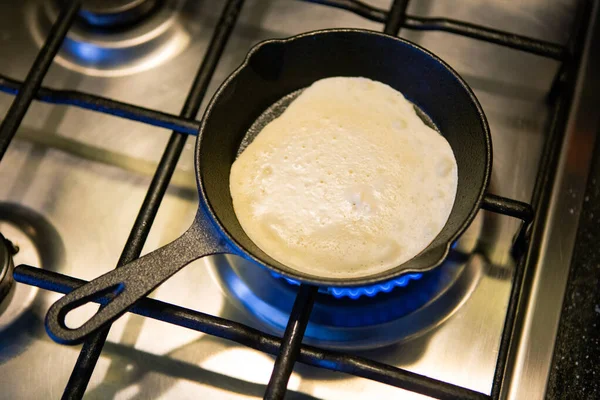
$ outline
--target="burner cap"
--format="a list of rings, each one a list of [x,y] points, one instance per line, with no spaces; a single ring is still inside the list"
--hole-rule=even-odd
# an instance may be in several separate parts
[[[0,304],[6,298],[9,293],[14,281],[13,278],[13,266],[12,255],[16,253],[16,249],[11,242],[4,238],[5,237],[0,233]]]
[[[87,24],[99,28],[120,28],[134,24],[142,19],[152,11],[161,0],[84,0],[79,14],[81,19]],[[64,0],[59,1],[64,4]]]

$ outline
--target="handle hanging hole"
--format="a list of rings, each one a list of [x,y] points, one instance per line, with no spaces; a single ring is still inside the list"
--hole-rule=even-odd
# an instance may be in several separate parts
[[[81,327],[93,317],[100,309],[101,305],[105,304],[116,297],[123,292],[125,285],[121,282],[120,284],[114,285],[101,291],[90,297],[82,299],[78,304],[74,304],[74,308],[65,309],[62,313],[61,312],[64,326],[69,329],[77,329]]]
[[[70,311],[66,314],[65,319],[65,324],[67,328],[72,329],[76,329],[80,327],[97,313],[100,307],[100,304],[89,302]]]

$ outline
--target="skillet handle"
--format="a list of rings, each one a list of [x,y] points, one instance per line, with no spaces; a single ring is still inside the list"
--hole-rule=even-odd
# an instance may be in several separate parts
[[[225,241],[219,238],[211,224],[205,220],[203,216],[197,215],[193,224],[183,235],[172,242],[134,261],[101,276],[67,294],[52,305],[47,313],[45,323],[48,334],[54,341],[64,344],[76,344],[82,342],[85,337],[112,322],[123,314],[133,305],[174,274],[191,262],[207,255],[231,252]],[[99,299],[108,295],[108,299],[93,316],[78,328],[68,328],[64,320],[69,312],[91,301]]]

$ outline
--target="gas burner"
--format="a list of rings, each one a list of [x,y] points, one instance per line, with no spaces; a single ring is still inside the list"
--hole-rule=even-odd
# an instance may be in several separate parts
[[[0,332],[7,328],[21,316],[25,311],[29,309],[38,291],[37,288],[27,286],[14,283],[12,276],[14,264],[13,263],[13,254],[17,260],[28,259],[32,254],[37,256],[30,261],[37,261],[39,259],[31,241],[23,231],[13,224],[0,219],[0,231],[11,240],[11,245],[5,246],[0,245],[0,260],[6,268],[7,275],[4,276],[0,285],[1,291],[5,290],[5,280],[8,291],[4,297],[0,304]],[[14,251],[15,247],[11,248],[12,243],[18,247],[18,253]],[[4,239],[0,235],[0,240]]]
[[[16,204],[0,202],[0,253],[0,311],[0,333],[14,324],[19,318],[32,309],[34,301],[39,290],[33,286],[15,283],[12,278],[13,265],[25,264],[32,265],[39,265],[44,268],[55,269],[62,261],[64,253],[62,242],[55,228],[42,216],[29,208]],[[8,294],[2,295],[6,290],[4,286],[9,287]],[[0,337],[0,342],[10,339]],[[2,235],[11,241],[5,241]]]
[[[89,0],[84,2],[78,21],[72,26],[55,61],[65,67],[87,75],[98,76],[123,76],[143,71],[156,66],[174,57],[187,47],[190,41],[188,33],[184,29],[179,17],[180,4],[174,0]],[[41,46],[59,12],[59,7],[65,0],[46,1],[38,0],[31,4],[27,13],[30,27],[36,43]]]
[[[0,316],[7,307],[14,293],[14,284],[13,273],[14,265],[12,259],[12,255],[16,254],[17,250],[13,244],[0,233]]]
[[[475,251],[483,227],[483,218],[480,214],[474,221],[471,226],[456,243],[446,261],[438,268],[419,274],[409,274],[381,284],[357,288],[320,288],[315,302],[305,337],[305,343],[333,349],[370,349],[410,340],[423,334],[438,326],[459,309],[476,287],[484,267],[483,257]],[[250,312],[267,330],[280,335],[285,329],[297,291],[298,283],[272,273],[236,256],[220,256],[209,259],[212,272],[227,295],[241,308]]]

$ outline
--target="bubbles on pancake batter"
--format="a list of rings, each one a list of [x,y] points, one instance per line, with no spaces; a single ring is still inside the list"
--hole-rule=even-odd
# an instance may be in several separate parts
[[[452,151],[448,143],[421,118],[425,114],[419,111],[398,92],[386,85],[361,78],[331,78],[317,82],[307,89],[290,94],[275,104],[253,124],[241,144],[237,160],[232,167],[231,192],[235,211],[242,228],[257,245],[273,258],[299,271],[325,277],[366,276],[398,265],[413,257],[431,242],[444,225],[451,209],[456,191],[457,175]],[[259,185],[236,186],[236,175],[253,174]]]

